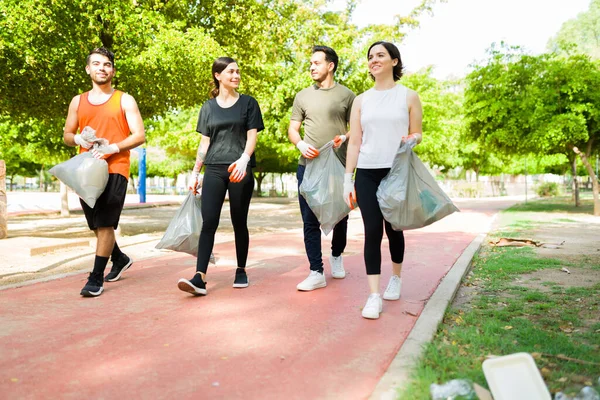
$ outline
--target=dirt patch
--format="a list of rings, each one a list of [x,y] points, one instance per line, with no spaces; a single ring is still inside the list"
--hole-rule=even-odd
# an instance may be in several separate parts
[[[557,269],[550,270],[546,269],[523,275],[518,278],[515,283],[519,286],[535,289],[544,292],[550,292],[553,286],[559,286],[564,289],[572,287],[591,287],[600,282],[600,270],[596,270],[587,268],[566,267],[570,273]]]
[[[478,287],[469,285],[461,284],[457,292],[453,301],[452,307],[457,309],[464,310],[468,309],[471,298],[477,294]]]
[[[566,272],[560,268],[541,270],[519,276],[515,281],[516,285],[544,292],[552,292],[552,286],[559,286],[565,289],[573,287],[592,287],[600,282],[600,241],[597,236],[600,231],[600,217],[562,213],[530,213],[526,219],[541,222],[534,228],[514,236],[518,236],[543,243],[562,244],[554,248],[534,247],[535,253],[541,257],[564,261],[564,266],[570,273]],[[478,294],[479,286],[471,279],[465,279],[466,283],[462,284],[457,293],[453,302],[453,307],[461,309],[467,309],[473,296]]]
[[[533,230],[532,234],[536,240],[546,243],[560,243],[565,242],[558,248],[537,248],[536,253],[542,257],[555,258],[578,263],[582,261],[586,264],[600,266],[600,242],[597,235],[600,231],[600,217],[587,216],[577,217],[565,214],[553,215],[553,219],[550,224],[545,224],[540,226]]]

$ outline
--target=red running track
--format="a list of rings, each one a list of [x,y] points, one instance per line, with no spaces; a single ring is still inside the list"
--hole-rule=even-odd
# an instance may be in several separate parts
[[[351,219],[351,232],[344,259],[347,275],[343,280],[332,280],[328,260],[328,239],[323,240],[328,287],[311,292],[297,292],[295,286],[309,273],[301,233],[271,234],[252,238],[248,269],[250,288],[232,289],[235,266],[235,250],[232,242],[214,246],[220,266],[210,266],[207,278],[208,297],[194,297],[176,289],[180,277],[192,278],[196,258],[175,254],[135,263],[119,282],[105,284],[105,293],[97,298],[80,298],[79,292],[87,277],[80,275],[0,292],[0,398],[21,399],[73,398],[208,399],[361,399],[368,398],[415,323],[426,302],[461,253],[490,220],[490,213],[462,213],[449,217],[431,227],[406,233],[406,249],[401,300],[393,302],[384,301],[384,310],[379,320],[364,320],[359,313],[369,293],[362,258],[361,219]],[[385,239],[383,245],[382,291],[390,275],[390,260]]]

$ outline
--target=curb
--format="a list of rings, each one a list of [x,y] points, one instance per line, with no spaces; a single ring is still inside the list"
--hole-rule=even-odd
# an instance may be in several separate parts
[[[95,255],[95,250],[89,250],[67,258],[62,259],[47,266],[43,267],[32,273],[43,273],[64,265],[78,260],[87,257]],[[89,268],[85,268],[80,271],[64,274],[53,275],[48,277],[30,280],[8,285],[0,286],[0,291],[13,288],[25,286],[41,282],[44,282],[84,272],[89,271]],[[145,238],[139,241],[135,241],[119,246],[122,248],[148,243],[158,239],[156,238]],[[14,272],[10,273],[0,274],[0,279],[17,275],[24,274],[24,272]]]
[[[19,217],[23,216],[44,215],[53,215],[60,214],[62,210],[28,210],[26,211],[16,211],[8,212],[7,215],[9,217]],[[132,203],[124,205],[123,209],[134,209],[149,208],[165,206],[180,205],[181,203],[173,201],[165,201],[163,202],[141,203]],[[76,212],[82,212],[82,207],[77,207],[72,209],[69,209],[69,211]]]
[[[369,398],[371,400],[392,400],[399,399],[398,390],[405,388],[410,381],[410,375],[414,367],[421,357],[425,346],[432,340],[443,318],[448,307],[453,300],[463,278],[471,266],[472,259],[479,250],[488,233],[480,233],[466,248],[442,280],[425,306],[416,323]]]

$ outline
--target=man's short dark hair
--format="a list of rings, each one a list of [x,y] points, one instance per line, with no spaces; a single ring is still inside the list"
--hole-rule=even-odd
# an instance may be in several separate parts
[[[312,50],[313,54],[317,52],[323,52],[325,55],[325,61],[330,62],[334,63],[333,73],[335,74],[338,65],[339,59],[337,54],[332,48],[325,46],[314,46]]]
[[[114,67],[114,53],[107,49],[103,47],[98,47],[91,50],[86,59],[86,64],[89,64],[91,56],[94,54],[99,54],[107,57],[113,65]]]

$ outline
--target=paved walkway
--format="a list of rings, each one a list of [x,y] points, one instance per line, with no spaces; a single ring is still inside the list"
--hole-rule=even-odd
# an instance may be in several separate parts
[[[23,215],[44,212],[49,212],[60,211],[61,207],[61,198],[60,193],[54,192],[23,192],[13,191],[7,193],[7,211],[10,216]],[[156,195],[150,194],[145,197],[148,204],[181,202],[184,196],[180,195]],[[69,189],[68,194],[68,204],[70,210],[81,209],[79,197]],[[136,194],[127,194],[125,204],[128,205],[140,204],[140,197]]]
[[[456,203],[463,210],[425,229],[406,232],[407,251],[403,271],[403,292],[400,302],[384,302],[384,311],[379,321],[361,319],[360,312],[368,293],[362,257],[362,224],[357,212],[350,219],[349,242],[344,258],[348,274],[345,280],[332,280],[327,261],[328,288],[306,293],[297,292],[294,286],[306,276],[308,269],[300,230],[252,235],[248,269],[251,285],[246,289],[231,289],[235,265],[235,250],[231,240],[216,245],[217,266],[210,266],[208,277],[208,297],[196,298],[176,289],[179,277],[191,277],[194,271],[195,258],[177,253],[136,262],[119,282],[105,284],[105,294],[95,299],[83,299],[78,294],[87,277],[80,274],[48,282],[0,291],[0,392],[11,398],[107,398],[314,399],[363,399],[369,397],[394,358],[438,284],[466,248],[479,233],[487,231],[496,211],[515,202],[507,200]],[[390,272],[387,244],[384,240],[382,286],[386,285]],[[324,253],[328,255],[328,244],[324,239]]]

